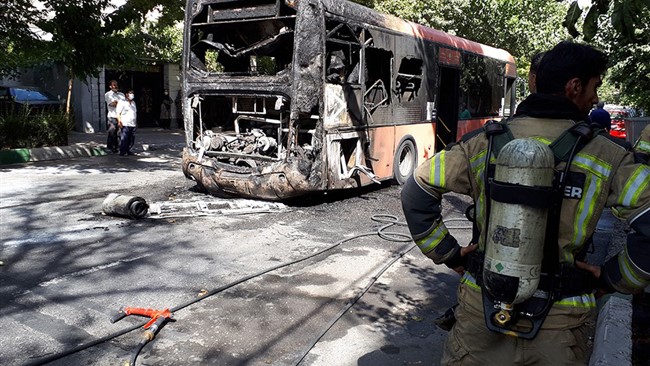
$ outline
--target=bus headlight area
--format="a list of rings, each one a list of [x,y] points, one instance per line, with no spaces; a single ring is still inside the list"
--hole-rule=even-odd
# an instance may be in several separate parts
[[[289,159],[285,161],[277,161],[268,163],[263,166],[252,164],[250,160],[241,159],[237,161],[243,165],[220,163],[217,159],[203,156],[200,160],[199,153],[186,148],[183,151],[183,171],[186,177],[195,181],[201,188],[214,195],[221,196],[235,196],[278,201],[302,195],[311,187],[309,181],[310,165],[300,159]]]

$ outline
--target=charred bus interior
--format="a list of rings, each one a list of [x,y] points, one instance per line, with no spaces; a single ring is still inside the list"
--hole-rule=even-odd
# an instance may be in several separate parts
[[[189,65],[190,69],[187,75],[191,83],[197,85],[196,92],[189,96],[193,113],[190,125],[195,147],[207,156],[219,157],[221,161],[240,166],[256,167],[255,161],[247,158],[252,157],[264,160],[279,160],[284,156],[288,140],[288,111],[290,75],[293,52],[295,21],[295,10],[278,1],[221,1],[212,3],[195,1],[190,33]]]

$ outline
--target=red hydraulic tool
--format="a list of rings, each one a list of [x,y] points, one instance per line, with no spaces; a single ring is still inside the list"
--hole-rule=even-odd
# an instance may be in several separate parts
[[[148,317],[150,318],[150,321],[146,323],[142,328],[147,329],[153,325],[158,323],[158,327],[153,332],[157,331],[161,324],[168,320],[170,320],[172,315],[169,309],[160,310],[147,308],[143,308],[123,307],[111,319],[111,323],[114,323],[129,315],[138,315]]]
[[[171,320],[172,314],[169,309],[160,310],[147,308],[122,307],[111,319],[111,323],[114,323],[129,315],[138,315],[151,318],[143,327],[145,331],[143,335],[144,339],[140,343],[137,349],[134,353],[129,364],[131,366],[135,366],[136,358],[144,346],[154,338],[156,334],[164,324],[166,321]]]

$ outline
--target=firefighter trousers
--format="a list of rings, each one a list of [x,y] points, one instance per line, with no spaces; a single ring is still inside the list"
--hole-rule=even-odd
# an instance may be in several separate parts
[[[568,327],[553,327],[553,329],[541,329],[538,335],[532,340],[528,340],[494,332],[487,329],[482,309],[481,293],[461,284],[458,291],[459,305],[455,313],[457,321],[446,339],[441,365],[477,365],[481,366],[500,365],[587,365],[591,351],[596,312],[592,311],[586,317],[582,317],[578,322],[567,322]]]

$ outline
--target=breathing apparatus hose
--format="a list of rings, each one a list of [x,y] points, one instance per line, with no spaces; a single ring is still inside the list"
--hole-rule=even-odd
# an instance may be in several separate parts
[[[400,222],[396,216],[387,214],[377,214],[371,216],[371,220],[385,224],[375,231],[360,234],[340,240],[334,244],[314,253],[298,259],[280,264],[250,275],[241,278],[235,281],[212,290],[199,297],[180,304],[169,310],[173,313],[237,285],[275,270],[290,266],[318,256],[331,250],[349,241],[367,236],[377,235],[383,239],[396,242],[412,242],[411,235],[397,232],[386,232],[385,230],[393,225],[406,226],[406,223]],[[398,253],[375,275],[364,289],[358,293],[355,298],[347,303],[345,307],[328,324],[324,329],[305,350],[302,355],[297,361],[296,366],[300,363],[314,346],[335,323],[363,296],[379,277],[383,273],[394,263],[415,247],[414,243]],[[30,362],[26,366],[42,365],[76,353],[126,334],[144,326],[148,321],[144,321],[137,324],[73,348]],[[149,340],[144,340],[139,343],[130,360],[130,366],[135,366],[135,362],[139,354]],[[447,221],[467,221],[464,219],[451,219]],[[457,229],[471,229],[471,227],[460,227]]]

